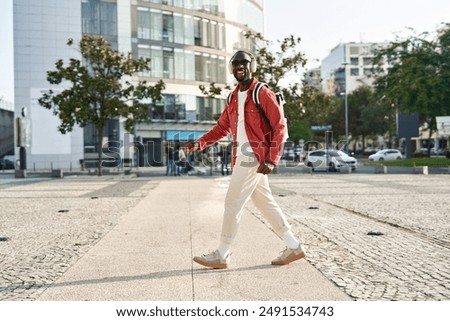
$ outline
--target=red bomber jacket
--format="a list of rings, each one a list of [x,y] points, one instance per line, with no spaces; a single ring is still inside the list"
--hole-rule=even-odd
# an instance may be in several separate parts
[[[276,100],[275,94],[263,85],[259,94],[260,104],[270,122],[273,130],[271,130],[269,126],[254,103],[252,97],[253,90],[258,82],[254,77],[248,90],[244,108],[245,112],[245,129],[251,148],[259,163],[267,162],[272,164],[277,165],[280,159],[284,133],[286,124],[281,109]],[[232,167],[236,161],[238,109],[238,100],[237,95],[239,88],[239,84],[232,93],[230,103],[226,106],[217,123],[210,131],[198,139],[200,149],[203,149],[231,133],[233,137],[233,148]]]

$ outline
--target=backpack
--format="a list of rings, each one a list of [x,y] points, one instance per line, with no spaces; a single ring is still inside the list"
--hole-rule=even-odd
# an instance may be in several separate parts
[[[267,84],[266,83],[258,82],[256,85],[254,90],[252,94],[252,98],[255,105],[258,109],[262,117],[266,122],[271,130],[272,132],[273,128],[266,114],[260,104],[259,95],[259,93],[261,89],[261,87],[265,86],[265,87],[269,88]],[[288,132],[287,123],[287,119],[284,114],[284,104],[285,102],[283,94],[281,92],[277,92],[275,93],[276,99],[281,109],[282,115],[282,116],[285,120],[286,125],[285,130],[285,132],[283,136],[283,142],[286,142],[289,137]],[[230,93],[227,98],[227,102],[230,103],[232,93]]]

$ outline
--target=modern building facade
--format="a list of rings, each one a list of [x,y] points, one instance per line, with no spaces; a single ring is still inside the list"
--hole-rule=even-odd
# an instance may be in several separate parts
[[[13,103],[0,99],[0,159],[6,155],[10,155],[14,154],[14,107]]]
[[[253,50],[254,43],[243,35],[248,31],[264,33],[264,0],[241,0],[237,1],[211,0],[69,0],[47,1],[15,0],[14,5],[15,117],[21,117],[22,107],[28,108],[32,126],[32,145],[27,151],[27,168],[68,168],[77,167],[80,160],[95,160],[97,136],[93,127],[76,128],[73,132],[63,135],[58,132],[59,119],[38,104],[37,100],[50,86],[46,79],[47,71],[53,69],[57,59],[81,58],[78,52],[66,45],[68,39],[80,40],[83,34],[104,35],[115,48],[122,52],[132,52],[134,57],[151,57],[151,71],[136,76],[153,84],[162,78],[166,85],[162,101],[149,103],[149,111],[153,123],[137,125],[134,133],[125,133],[122,119],[112,120],[105,129],[105,147],[110,141],[119,142],[121,157],[139,166],[158,166],[164,164],[164,146],[169,143],[196,139],[210,129],[225,106],[226,93],[221,97],[210,98],[203,95],[198,87],[213,82],[220,86],[233,82],[232,76],[227,74],[227,62],[236,49]]]
[[[327,94],[339,96],[344,93],[349,93],[363,85],[372,86],[374,79],[372,75],[373,60],[376,50],[382,48],[386,47],[389,43],[341,43],[331,50],[330,54],[322,60],[321,67],[322,87],[322,91]]]

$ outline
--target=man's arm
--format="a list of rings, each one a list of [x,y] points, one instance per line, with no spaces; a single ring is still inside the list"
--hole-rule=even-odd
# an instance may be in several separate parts
[[[230,132],[229,120],[228,111],[228,104],[227,106],[217,122],[217,123],[211,130],[201,137],[194,143],[188,148],[188,152],[190,153],[197,150],[202,150],[206,147],[218,141],[222,138],[227,136]]]

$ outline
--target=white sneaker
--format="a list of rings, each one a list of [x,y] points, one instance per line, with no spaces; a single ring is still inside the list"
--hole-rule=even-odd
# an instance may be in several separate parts
[[[300,244],[297,249],[291,249],[287,248],[283,251],[280,253],[279,257],[272,261],[272,265],[285,265],[297,260],[304,258],[306,254],[302,246]]]
[[[228,265],[230,261],[230,254],[229,254],[224,258],[222,258],[218,250],[215,250],[215,251],[208,254],[205,254],[199,257],[197,256],[193,258],[193,261],[204,266],[216,269],[224,269],[228,268]]]

